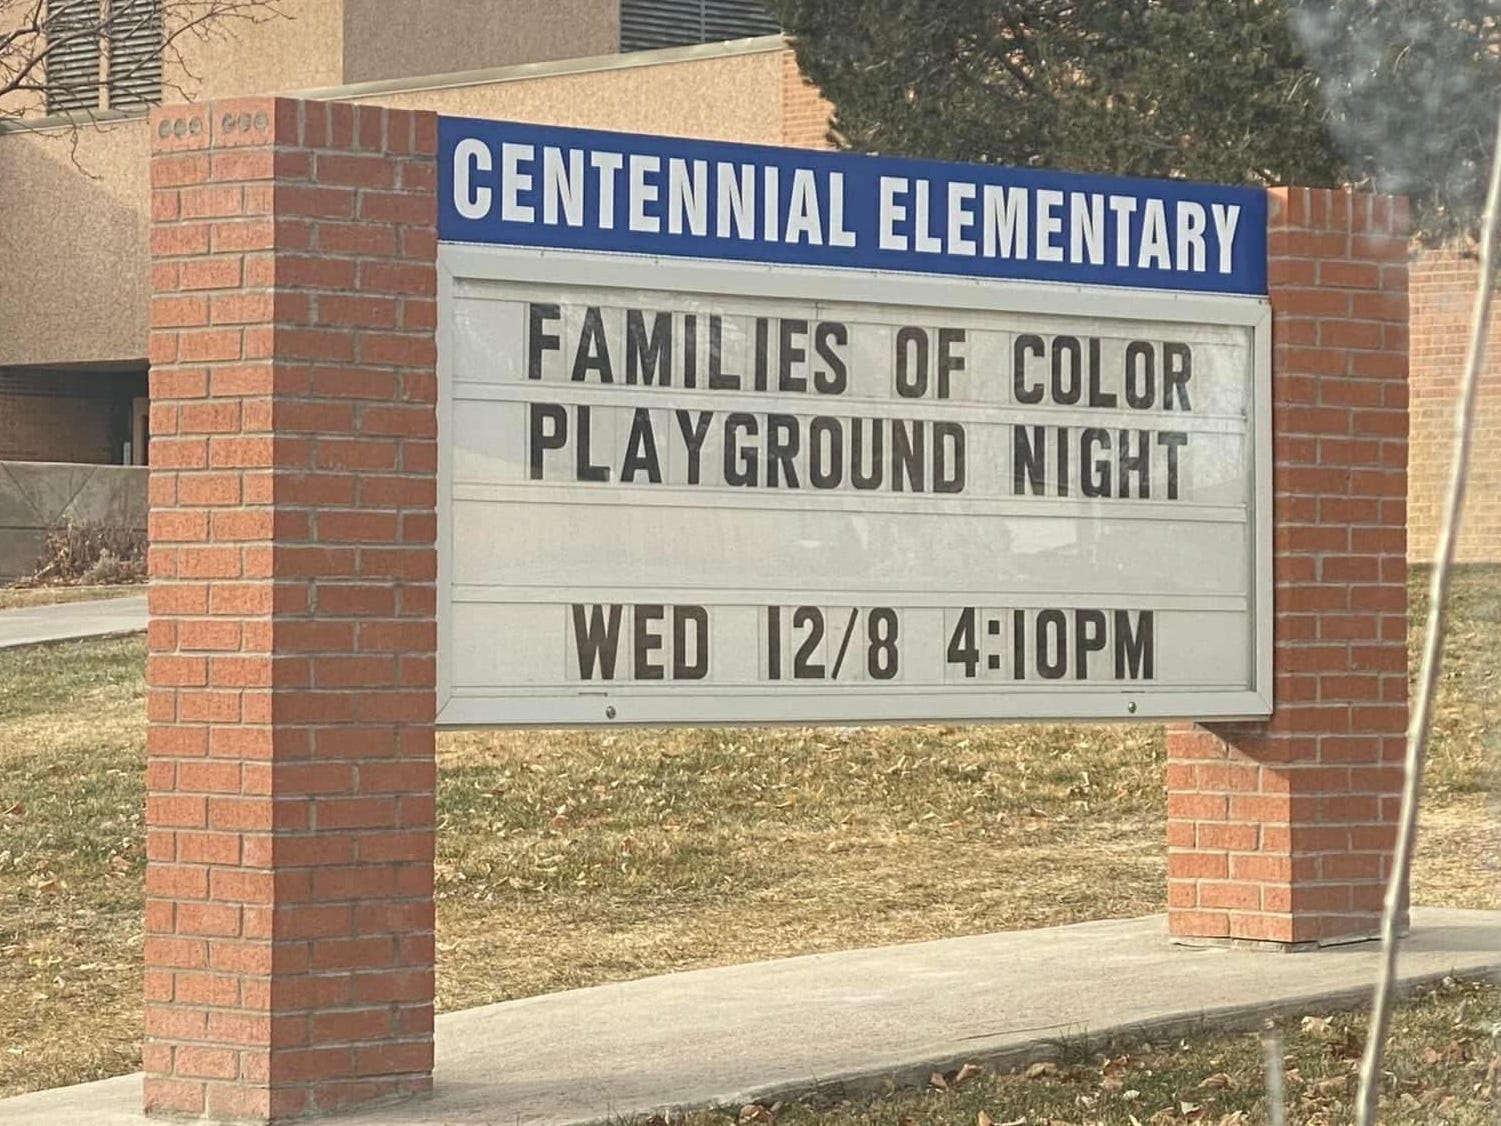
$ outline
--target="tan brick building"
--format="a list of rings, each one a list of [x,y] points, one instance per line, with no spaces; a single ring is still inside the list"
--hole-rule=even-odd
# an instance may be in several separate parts
[[[802,81],[791,53],[757,0],[280,0],[281,17],[229,25],[208,40],[182,39],[183,67],[166,58],[160,86],[120,109],[101,110],[74,89],[72,104],[89,105],[92,124],[13,101],[0,123],[0,246],[8,266],[0,275],[0,459],[144,464],[148,429],[146,394],[150,200],[148,114],[152,100],[193,100],[271,93],[499,118],[775,144],[824,145],[827,105]]]

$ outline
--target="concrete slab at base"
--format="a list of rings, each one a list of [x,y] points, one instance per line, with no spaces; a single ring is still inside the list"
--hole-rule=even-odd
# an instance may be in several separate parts
[[[1369,994],[1378,955],[1376,944],[1334,947],[1288,957],[1247,950],[1182,947],[1168,941],[1164,918],[1150,917],[980,936],[688,972],[510,1002],[445,1015],[438,1020],[434,1098],[337,1118],[340,1126],[611,1123],[659,1110],[738,1104],[823,1090],[870,1091],[887,1079],[920,1084],[932,1070],[968,1061],[1018,1063],[1048,1055],[1062,1037],[1180,1035],[1196,1026],[1251,1027],[1271,1013],[1362,1004]],[[1496,971],[1501,965],[1501,912],[1419,908],[1399,964],[1406,984]],[[139,1075],[0,1100],[0,1124],[22,1126],[75,1122],[101,1126],[142,1126]]]

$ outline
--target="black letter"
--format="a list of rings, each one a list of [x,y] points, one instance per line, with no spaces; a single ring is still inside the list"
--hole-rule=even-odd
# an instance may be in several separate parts
[[[543,455],[545,450],[562,448],[567,442],[567,411],[562,405],[547,403],[531,403],[529,407],[530,426],[529,457],[529,478],[533,480],[543,480]],[[543,421],[551,420],[553,424],[551,433],[544,432]]]
[[[544,350],[558,350],[560,342],[558,336],[543,332],[543,322],[547,320],[555,320],[560,318],[560,307],[556,304],[529,303],[528,359],[528,379],[538,380],[542,378],[542,354]]]
[[[924,450],[926,426],[921,420],[907,421],[892,418],[892,491],[903,492],[903,474],[912,492],[924,492]]]
[[[1109,433],[1104,428],[1083,428],[1080,446],[1081,491],[1084,496],[1092,498],[1107,497],[1111,494],[1111,465],[1109,459],[1099,454],[1096,447],[1103,447],[1107,452],[1110,447]]]
[[[905,326],[897,330],[895,338],[895,371],[896,389],[899,396],[907,398],[918,398],[926,394],[928,382],[928,337],[924,330],[915,326]],[[911,373],[911,364],[909,360],[909,345],[915,345],[917,374],[914,379]]]
[[[851,481],[856,489],[865,490],[879,489],[884,476],[883,446],[884,432],[881,419],[863,420],[856,418],[851,420]],[[871,423],[871,471],[866,475],[862,470],[864,439],[863,424],[866,420]]]
[[[1041,337],[1034,334],[1025,334],[1017,337],[1014,344],[1013,385],[1014,398],[1020,403],[1029,405],[1040,403],[1044,395],[1044,388],[1040,383],[1030,390],[1025,385],[1025,365],[1027,353],[1040,357],[1045,354],[1045,346]]]
[[[818,416],[811,421],[809,432],[809,482],[815,489],[833,489],[838,487],[842,481],[843,433],[837,420],[826,416]],[[827,460],[825,460],[825,437],[827,437]]]
[[[1192,374],[1192,360],[1190,347],[1184,343],[1168,342],[1163,345],[1164,355],[1164,409],[1172,411],[1174,394],[1176,389],[1180,409],[1187,411],[1191,409],[1187,392],[1187,384]]]
[[[947,328],[939,328],[938,333],[937,388],[937,398],[946,399],[950,397],[951,373],[965,370],[965,357],[952,354],[951,349],[954,344],[963,344],[966,339],[966,330]]]
[[[571,376],[573,381],[584,381],[589,370],[597,370],[601,383],[613,383],[613,373],[608,344],[599,307],[589,306],[586,310]]]
[[[1078,610],[1075,615],[1075,680],[1088,680],[1088,661],[1090,652],[1103,651],[1106,644],[1106,618],[1104,612],[1097,610]]]
[[[1155,353],[1149,343],[1142,341],[1132,341],[1127,347],[1125,357],[1126,378],[1125,391],[1128,404],[1135,409],[1144,409],[1150,407],[1155,397]],[[1138,390],[1137,376],[1144,373],[1145,390]]]
[[[830,344],[846,347],[848,336],[846,326],[839,322],[820,322],[815,333],[815,347],[820,357],[829,367],[827,372],[820,369],[814,371],[814,384],[818,393],[835,395],[843,393],[847,386],[847,366],[842,358]]]
[[[650,483],[660,484],[662,479],[652,423],[649,409],[637,407],[634,411],[625,455],[622,464],[620,480],[624,482],[632,482],[639,471],[644,469]]]
[[[688,457],[687,484],[696,485],[700,483],[700,461],[702,449],[712,417],[713,412],[699,412],[697,422],[690,428],[690,413],[684,409],[675,412]]]
[[[696,314],[685,314],[683,330],[684,364],[684,386],[691,389],[697,387],[697,353]]]
[[[933,423],[933,490],[937,493],[958,493],[964,491],[966,475],[965,455],[966,451],[966,435],[962,426],[955,422],[940,421]],[[945,449],[952,450],[952,461],[946,456]]]
[[[805,349],[792,343],[795,335],[807,336],[808,328],[806,320],[786,319],[779,322],[779,367],[778,390],[785,392],[805,392],[807,388],[806,376],[793,377],[792,372],[793,365],[803,363],[806,359]]]
[[[708,615],[705,607],[698,605],[686,605],[673,607],[674,645],[673,680],[703,679],[708,672],[709,630]],[[688,662],[685,655],[689,645],[689,624],[695,627],[692,631],[693,639],[694,659],[692,663]]]
[[[737,373],[723,371],[723,328],[721,315],[711,315],[709,319],[709,376],[708,385],[710,389],[734,390],[740,388],[740,377]]]
[[[575,604],[571,608],[580,679],[594,679],[596,663],[599,667],[601,679],[609,680],[614,678],[622,607],[617,604],[609,605],[607,623],[600,605],[590,605],[586,611],[585,605]]]
[[[756,390],[764,392],[768,389],[769,376],[768,378],[769,358],[768,354],[769,338],[768,318],[758,316],[755,320],[754,372],[754,386]]]
[[[1167,447],[1167,499],[1172,500],[1178,499],[1178,447],[1186,447],[1189,441],[1188,433],[1167,431],[1158,433],[1157,444]]]
[[[1039,673],[1044,679],[1060,679],[1064,676],[1068,661],[1067,647],[1066,620],[1063,610],[1047,609],[1038,613],[1035,625],[1035,658]],[[1049,629],[1052,633],[1052,658],[1049,657]]]
[[[601,482],[609,480],[608,467],[592,465],[590,453],[592,430],[590,417],[591,407],[581,405],[576,407],[576,480]]]
[[[639,680],[664,680],[665,668],[661,663],[651,663],[651,654],[662,647],[662,637],[648,632],[649,626],[662,620],[665,615],[665,607],[659,604],[642,604],[634,607],[634,677]]]
[[[741,450],[737,449],[734,436],[737,429],[744,429],[748,437],[753,437],[759,432],[755,416],[747,413],[735,412],[727,416],[725,428],[724,463],[724,476],[727,484],[733,486],[757,486],[758,453],[754,445]],[[743,453],[743,457],[737,459],[737,453]]]
[[[1029,440],[1026,426],[1015,424],[1013,428],[1013,495],[1023,495],[1029,486],[1033,495],[1044,495],[1046,485],[1043,465],[1046,449],[1046,427],[1034,425],[1031,429],[1032,435]]]
[[[1130,618],[1132,611],[1116,610],[1114,614],[1115,652],[1115,676],[1117,680],[1126,679],[1128,672],[1131,679],[1154,679],[1154,611],[1136,611],[1138,631],[1133,635]]]
[[[1070,336],[1059,336],[1054,338],[1052,348],[1052,398],[1055,403],[1069,405],[1078,403],[1082,391],[1081,350],[1077,338]],[[1063,357],[1066,353],[1069,359],[1068,372],[1069,383],[1065,385]]]
[[[641,310],[631,309],[626,312],[627,337],[626,344],[626,383],[648,385],[670,386],[672,382],[672,313],[653,313],[653,324],[649,339],[645,327],[644,314]]]
[[[1118,434],[1118,478],[1119,497],[1124,499],[1130,496],[1130,476],[1134,474],[1137,479],[1137,499],[1151,499],[1150,479],[1151,455],[1150,431],[1137,430],[1137,454],[1130,457],[1129,452],[1131,430],[1121,429]]]
[[[1101,345],[1099,338],[1089,339],[1089,388],[1088,397],[1090,406],[1098,408],[1113,408],[1117,406],[1117,396],[1112,392],[1105,392],[1100,389]]]
[[[799,483],[794,460],[800,447],[800,437],[796,419],[792,415],[775,413],[767,415],[766,453],[767,457],[767,486],[773,488],[779,487],[779,468],[785,475],[788,488],[799,488]]]

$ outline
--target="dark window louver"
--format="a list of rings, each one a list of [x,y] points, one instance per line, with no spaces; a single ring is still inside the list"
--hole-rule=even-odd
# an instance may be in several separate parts
[[[158,104],[161,99],[162,71],[162,25],[160,0],[111,0],[113,16],[110,29],[110,50],[108,90],[110,107],[116,109],[134,109]]]
[[[100,0],[52,0],[46,17],[47,53],[44,61],[47,111],[51,113],[98,109],[101,86],[101,42],[97,33],[101,11]]]
[[[46,24],[51,45],[46,60],[47,112],[55,113],[109,108],[126,110],[147,108],[161,101],[162,65],[162,31],[161,0],[109,0],[107,21],[103,0],[53,0]]]
[[[743,38],[778,33],[779,27],[758,0],[621,0],[620,13],[621,51],[626,52]]]

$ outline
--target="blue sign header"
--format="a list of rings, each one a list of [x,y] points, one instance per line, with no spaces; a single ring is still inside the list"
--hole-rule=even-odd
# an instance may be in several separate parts
[[[439,121],[439,238],[447,241],[1125,287],[1249,295],[1266,294],[1266,195],[1260,190],[1165,180],[1146,180],[904,159],[445,117]]]

